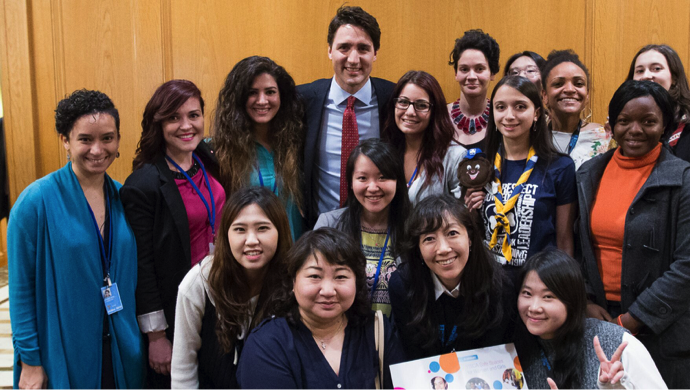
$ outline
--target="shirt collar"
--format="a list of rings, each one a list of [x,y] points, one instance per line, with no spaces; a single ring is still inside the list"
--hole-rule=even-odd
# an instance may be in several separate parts
[[[443,285],[437,276],[434,272],[430,270],[432,280],[434,287],[435,299],[438,300],[444,293],[456,299],[459,295],[459,289],[460,283],[452,290],[450,291]]]
[[[339,105],[346,101],[350,94],[341,88],[337,83],[335,78],[333,76],[330,89],[328,97],[337,105]],[[356,96],[356,99],[362,102],[366,105],[369,105],[372,99],[372,87],[371,78],[369,78],[364,86],[358,91],[351,96]]]

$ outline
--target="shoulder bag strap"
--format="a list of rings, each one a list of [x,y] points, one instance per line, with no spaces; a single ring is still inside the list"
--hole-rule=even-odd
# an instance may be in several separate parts
[[[384,325],[383,314],[381,310],[377,310],[375,314],[375,327],[374,331],[376,352],[378,352],[379,366],[379,371],[376,378],[375,383],[376,389],[383,389],[384,367]]]

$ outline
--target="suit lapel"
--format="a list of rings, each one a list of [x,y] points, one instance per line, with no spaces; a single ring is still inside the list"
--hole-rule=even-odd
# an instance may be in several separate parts
[[[161,157],[156,163],[158,169],[160,174],[161,185],[160,189],[167,206],[173,218],[179,236],[179,240],[185,253],[188,262],[191,266],[191,259],[190,236],[188,219],[185,206],[179,191],[178,187],[166,162],[165,157]]]

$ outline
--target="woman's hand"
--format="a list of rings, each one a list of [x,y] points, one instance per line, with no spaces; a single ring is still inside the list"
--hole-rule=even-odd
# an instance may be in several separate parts
[[[586,316],[589,318],[594,318],[605,321],[610,322],[612,321],[612,318],[606,310],[602,307],[588,300],[586,308]]]
[[[149,340],[149,363],[152,369],[157,373],[164,375],[170,375],[172,351],[172,345],[166,336],[165,331],[159,331],[157,332],[147,333]]]
[[[18,385],[19,389],[43,389],[47,388],[48,383],[48,379],[46,374],[42,366],[32,366],[22,362],[21,365],[22,369]]]
[[[483,188],[468,188],[465,195],[464,199],[466,207],[470,210],[479,209],[482,205],[484,200],[485,194]]]
[[[554,380],[549,377],[547,377],[547,382],[551,390],[558,390],[558,388]]]
[[[611,319],[610,322],[616,324],[625,328],[630,331],[633,335],[637,335],[637,334],[642,326],[643,325],[628,313],[624,313],[619,317]],[[620,318],[620,323],[619,321]]]
[[[623,341],[614,353],[610,360],[608,360],[599,342],[598,336],[595,336],[593,340],[595,351],[600,362],[600,366],[599,381],[604,384],[610,383],[612,385],[618,382],[622,378],[625,373],[622,363],[620,360],[623,350],[627,347],[627,341]]]

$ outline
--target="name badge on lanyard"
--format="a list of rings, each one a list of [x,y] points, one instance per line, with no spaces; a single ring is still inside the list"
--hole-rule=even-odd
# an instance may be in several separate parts
[[[204,166],[196,155],[192,154],[193,157],[200,167],[203,173],[204,178],[210,197],[210,208],[208,202],[197,186],[188,174],[173,160],[168,156],[166,156],[167,161],[171,163],[179,172],[183,174],[186,179],[191,185],[196,193],[202,201],[206,209],[209,223],[211,227],[213,239],[215,239],[215,220],[216,218],[215,203],[210,181]],[[209,254],[213,254],[215,248],[214,248],[213,240],[209,244]]]
[[[123,309],[123,307],[118,288],[116,283],[112,283],[110,276],[113,234],[111,208],[108,189],[104,187],[106,202],[107,218],[109,223],[108,232],[108,244],[107,251],[94,213],[87,201],[87,205],[93,220],[96,235],[98,239],[102,265],[105,276],[104,282],[107,286],[101,287],[101,293],[108,316]]]

